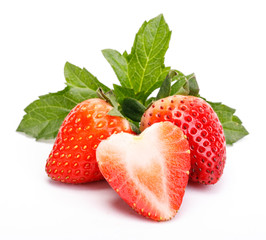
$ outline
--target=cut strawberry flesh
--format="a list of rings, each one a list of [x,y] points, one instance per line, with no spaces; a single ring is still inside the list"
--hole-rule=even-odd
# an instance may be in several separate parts
[[[100,171],[112,187],[132,208],[142,215],[157,220],[167,220],[171,218],[175,215],[181,204],[184,193],[188,180],[188,172],[190,168],[189,145],[181,129],[169,122],[164,122],[155,124],[151,127],[146,129],[141,135],[135,136],[125,133],[114,134],[109,139],[102,141],[98,148],[96,153]]]

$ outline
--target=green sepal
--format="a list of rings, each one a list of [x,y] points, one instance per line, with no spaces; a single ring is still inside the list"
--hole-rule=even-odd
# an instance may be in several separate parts
[[[132,120],[136,122],[140,122],[142,116],[146,110],[146,107],[138,101],[136,99],[130,98],[125,98],[121,106],[122,107],[122,111],[125,116]]]
[[[116,108],[112,108],[108,113],[108,115],[112,116],[116,116],[123,117],[124,119],[124,117],[120,111]]]
[[[136,134],[140,134],[141,132],[138,126],[137,127],[137,123],[133,123],[132,121],[129,121],[130,126],[132,131],[136,133]]]
[[[187,85],[187,79],[185,77],[181,76],[176,76],[172,79],[173,83],[175,80],[175,83],[171,86],[171,90],[170,95],[188,95],[189,91]]]
[[[200,88],[199,90],[199,87],[194,73],[191,74],[186,76],[188,83],[189,91],[189,95],[196,96],[198,96]]]
[[[116,98],[115,95],[112,90],[109,91],[105,93],[102,88],[98,88],[96,92],[99,98],[103,99],[104,100],[112,106],[117,109],[118,109],[119,104],[118,103]]]
[[[156,98],[157,100],[160,99],[170,96],[171,90],[171,83],[173,78],[176,74],[176,72],[174,71],[170,71],[163,82],[160,88]]]

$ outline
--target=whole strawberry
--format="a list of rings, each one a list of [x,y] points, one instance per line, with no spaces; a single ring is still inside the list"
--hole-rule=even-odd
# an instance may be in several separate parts
[[[226,157],[226,144],[222,126],[216,114],[209,104],[201,98],[190,96],[175,95],[161,99],[155,102],[146,110],[141,119],[140,130],[142,131],[156,122],[169,121],[181,128],[188,139],[190,147],[191,153],[190,152],[191,162],[190,179],[194,182],[199,182],[205,184],[213,184],[217,182],[223,173]]]
[[[95,181],[103,179],[103,177],[99,170],[96,160],[96,150],[100,142],[114,133],[122,132],[134,133],[131,129],[128,121],[120,117],[107,115],[112,108],[112,106],[103,100],[96,98],[87,100],[79,104],[68,114],[60,128],[52,150],[46,164],[46,171],[53,180],[69,183],[83,183]]]

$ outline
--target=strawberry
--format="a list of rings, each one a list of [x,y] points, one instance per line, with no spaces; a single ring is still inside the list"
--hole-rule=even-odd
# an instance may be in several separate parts
[[[190,179],[194,182],[199,182],[205,184],[213,184],[217,182],[223,173],[226,157],[226,144],[222,126],[216,114],[209,104],[199,97],[175,95],[177,96],[172,96],[161,99],[155,102],[146,110],[141,119],[140,130],[142,131],[156,122],[169,121],[182,129],[185,135],[187,135],[191,152],[191,162]]]
[[[138,136],[126,133],[121,133],[115,134],[100,143],[96,153],[99,168],[101,172],[110,185],[130,207],[140,214],[148,218],[159,221],[168,220],[174,217],[180,207],[188,180],[190,165],[189,145],[187,140],[181,129],[168,122],[158,123],[147,129]]]
[[[120,117],[107,115],[112,108],[112,106],[103,100],[94,98],[84,101],[71,110],[63,122],[62,126],[60,128],[52,150],[46,164],[46,171],[51,178],[57,181],[68,183],[84,183],[104,179],[98,168],[95,155],[96,155],[96,150],[100,142],[110,136],[111,134],[123,131],[129,133],[133,133],[127,120]]]

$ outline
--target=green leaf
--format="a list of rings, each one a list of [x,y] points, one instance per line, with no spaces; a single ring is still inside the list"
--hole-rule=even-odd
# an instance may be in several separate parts
[[[141,118],[144,113],[146,109],[144,105],[143,105],[138,101],[136,99],[130,98],[125,98],[121,106],[122,108],[123,114],[130,119],[136,122],[140,122]]]
[[[170,69],[170,68],[164,66],[164,56],[168,48],[171,34],[170,30],[163,17],[163,15],[160,15],[148,22],[144,22],[136,35],[130,55],[126,51],[121,55],[118,51],[110,49],[106,49],[101,52],[110,64],[115,72],[123,88],[128,89],[124,91],[130,92],[130,97],[136,98],[144,104],[146,100],[153,91],[161,86]],[[119,96],[119,102],[123,101],[123,95]],[[121,92],[125,90],[119,90],[115,89],[116,92]],[[131,93],[133,89],[134,94]]]
[[[113,84],[114,92],[115,95],[117,100],[120,104],[123,102],[124,98],[129,97],[130,97],[134,98],[135,96],[134,90],[132,89],[119,86],[120,85]]]
[[[227,144],[231,145],[239,140],[245,136],[249,134],[248,132],[242,124],[242,122],[235,114],[234,116],[235,111],[236,110],[232,108],[225,105],[221,103],[215,103],[211,102],[207,101],[212,107],[215,112],[216,112],[219,119],[223,127],[224,132],[226,141]]]
[[[128,74],[128,64],[126,58],[117,51],[116,50],[108,49],[104,49],[106,50],[102,50],[103,55],[112,67],[115,72],[118,79],[123,87],[130,88],[132,88],[133,87],[130,81]]]
[[[152,85],[151,86],[148,90],[146,90],[144,94],[144,98],[145,100],[150,96],[153,91],[159,88],[160,88],[160,87],[165,79],[170,70],[170,67],[166,67],[162,70],[161,74],[156,82]]]
[[[134,98],[144,104],[149,96],[153,91],[161,86],[165,78],[171,69],[164,66],[164,56],[168,48],[171,34],[170,30],[163,17],[163,15],[160,15],[148,22],[144,22],[136,35],[130,55],[126,51],[121,55],[118,51],[110,49],[106,49],[101,52],[110,64],[115,72],[122,86],[114,85],[114,92],[119,103],[122,104],[126,97]]]
[[[113,85],[114,89],[114,93],[118,102],[121,104],[122,104],[123,100],[128,97],[134,98],[138,100],[143,103],[144,103],[145,99],[145,94],[144,96],[143,92],[140,92],[136,94],[135,93],[133,89],[122,87],[118,85],[115,84]]]
[[[234,114],[236,110],[230,107],[225,105],[220,102],[213,102],[207,101],[212,107],[216,112],[221,111],[226,112],[230,112],[228,113]]]
[[[79,103],[89,98],[93,98],[97,96],[96,92],[90,89],[86,88],[73,88],[67,87],[63,90],[55,93],[50,93],[46,95],[40,96],[39,99],[33,102],[25,108],[25,114],[17,129],[17,131],[25,133],[37,139],[50,139],[55,138],[62,123],[64,119],[70,111],[73,108]]]
[[[160,15],[153,19],[148,22],[144,22],[140,29],[136,35],[133,46],[131,52],[127,57],[128,67],[128,73],[130,81],[135,93],[142,92],[151,91],[156,83],[160,80],[161,75],[165,68],[164,63],[164,57],[169,45],[171,33],[167,24],[164,19],[163,15]],[[163,81],[166,75],[161,80]],[[160,82],[159,86],[162,84]]]
[[[230,121],[222,123],[225,136],[227,145],[228,144],[231,145],[239,140],[245,136],[249,134],[247,130],[244,127],[244,126],[234,121]]]
[[[123,57],[127,58],[128,56],[128,55],[127,51],[124,51],[122,55],[123,55]]]
[[[100,82],[99,82],[97,78],[84,68],[82,69],[68,62],[65,65],[64,69],[64,73],[67,84],[67,85],[71,87],[88,88],[96,91],[98,88],[102,88],[105,91],[109,91],[110,89],[106,86]]]
[[[240,124],[242,124],[242,122],[237,116],[233,115],[232,120],[237,123]]]

